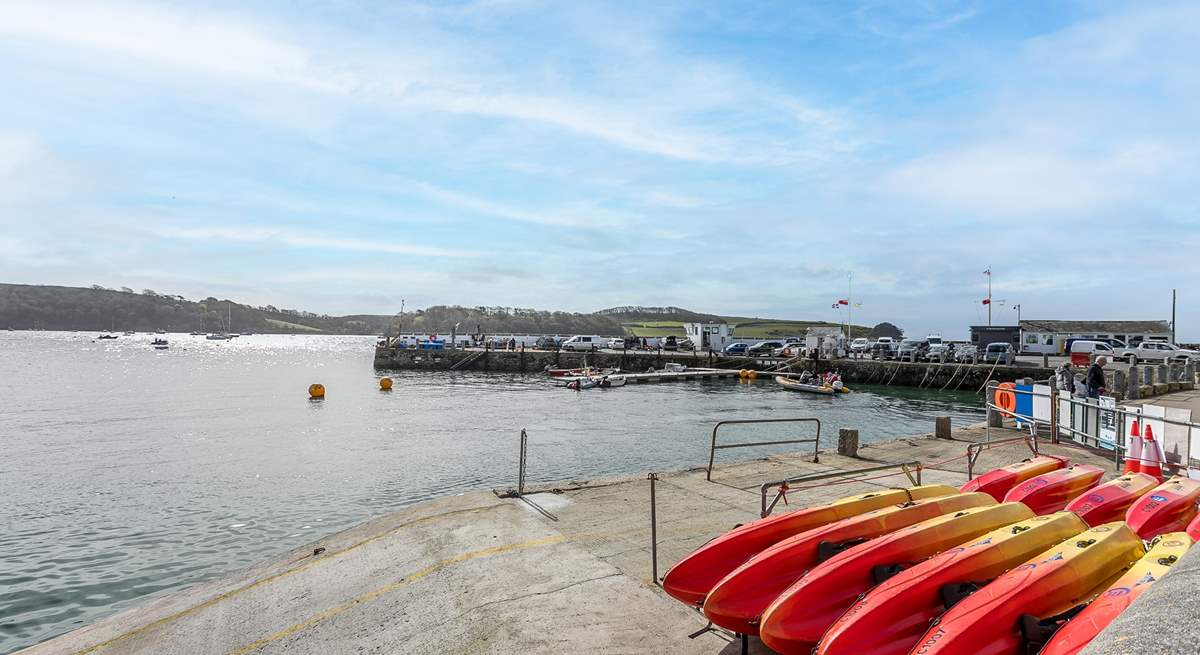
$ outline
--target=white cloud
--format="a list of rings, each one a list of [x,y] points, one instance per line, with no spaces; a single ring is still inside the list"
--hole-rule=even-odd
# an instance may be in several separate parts
[[[251,243],[271,243],[297,248],[385,253],[432,257],[463,258],[481,256],[479,252],[391,242],[383,240],[350,239],[321,234],[310,233],[286,228],[253,228],[231,227],[196,228],[172,228],[159,229],[155,232],[156,236],[173,239]]]

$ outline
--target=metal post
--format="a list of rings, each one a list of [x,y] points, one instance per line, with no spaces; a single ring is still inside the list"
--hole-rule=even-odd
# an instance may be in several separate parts
[[[658,478],[658,474],[653,472],[648,474],[648,479],[650,483],[650,510],[651,532],[652,570],[652,579],[655,584],[659,584],[657,554],[657,533],[656,510],[656,482]]]
[[[526,430],[522,428],[520,435],[519,460],[519,472],[517,493],[518,497],[523,495],[524,491],[526,475],[527,436]]]

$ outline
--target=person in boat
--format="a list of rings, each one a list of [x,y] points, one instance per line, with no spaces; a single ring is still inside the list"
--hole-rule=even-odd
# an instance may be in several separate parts
[[[813,377],[812,373],[807,370],[805,370],[800,374],[799,381],[802,384],[811,384]]]

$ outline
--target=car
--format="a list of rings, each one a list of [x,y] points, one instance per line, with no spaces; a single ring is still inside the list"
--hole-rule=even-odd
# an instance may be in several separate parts
[[[866,353],[870,351],[871,347],[870,341],[866,338],[860,338],[856,338],[851,342],[850,349],[852,353]]]
[[[800,345],[800,341],[793,339],[785,341],[780,347],[774,348],[771,355],[779,357],[788,356],[787,351],[795,346]]]
[[[1144,361],[1173,362],[1195,362],[1200,361],[1200,352],[1181,348],[1167,342],[1151,341],[1143,341],[1135,347],[1115,350],[1116,356],[1127,361],[1131,365]]]
[[[734,356],[742,356],[746,355],[749,348],[749,344],[742,342],[736,342],[728,345],[723,349],[723,354]]]
[[[775,349],[783,346],[783,343],[778,341],[765,341],[749,348],[747,354],[755,356],[771,355]]]
[[[943,343],[929,344],[928,350],[923,355],[923,359],[930,362],[938,362],[953,361],[954,350],[949,344]]]
[[[536,340],[534,347],[541,350],[555,350],[559,349],[560,343],[559,338],[552,336],[541,336]]]
[[[679,350],[694,350],[695,346],[694,342],[689,338],[685,338],[678,342],[678,346]]]
[[[786,357],[798,357],[807,355],[807,348],[805,344],[801,343],[792,343],[792,344],[785,346],[782,350],[781,356]]]
[[[970,344],[964,344],[955,349],[954,358],[957,362],[969,362],[973,363],[977,361],[979,357],[978,347]]]
[[[1015,360],[1015,354],[1011,344],[1003,342],[994,342],[987,345],[983,355],[983,363],[995,363],[1007,365],[1012,365]]]
[[[561,350],[572,351],[591,351],[600,348],[603,342],[601,337],[593,335],[577,335],[569,338],[560,345]]]
[[[622,350],[626,348],[626,339],[618,337],[608,339],[604,347],[610,349],[618,350]]]
[[[897,360],[915,362],[919,360],[922,354],[921,342],[906,339],[900,342],[895,351],[895,356]]]
[[[673,335],[664,337],[660,344],[661,349],[665,351],[675,351],[679,349],[678,337]]]
[[[889,360],[895,358],[896,343],[895,345],[889,337],[887,340],[881,339],[872,344],[870,348],[870,358],[880,360]]]

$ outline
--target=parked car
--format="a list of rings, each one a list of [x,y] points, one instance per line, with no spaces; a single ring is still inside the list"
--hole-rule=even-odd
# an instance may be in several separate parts
[[[684,338],[678,342],[678,348],[681,350],[694,350],[695,346],[694,342],[689,338]]]
[[[772,355],[777,357],[792,356],[786,353],[792,348],[802,344],[798,340],[792,339],[784,342],[780,347],[773,349]]]
[[[973,363],[979,360],[979,355],[978,349],[976,346],[969,344],[964,344],[955,349],[954,358],[957,362],[969,362]]]
[[[918,361],[922,354],[921,342],[905,339],[896,347],[895,356],[897,360],[914,362]]]
[[[538,338],[535,344],[535,348],[543,350],[557,350],[561,346],[558,338],[551,336],[543,336]]]
[[[574,351],[586,351],[595,350],[601,347],[603,340],[601,337],[593,335],[577,335],[569,338],[560,345],[561,350]]]
[[[752,356],[756,356],[771,355],[775,349],[783,346],[783,343],[778,341],[767,341],[755,345],[748,349],[748,354]]]
[[[786,346],[782,349],[781,356],[790,358],[805,355],[807,354],[807,348],[805,344],[797,342]]]
[[[928,349],[923,355],[923,360],[931,362],[938,362],[953,361],[953,356],[954,352],[952,347],[948,344],[944,343],[937,343],[928,345]]]
[[[866,338],[855,338],[851,343],[850,348],[851,352],[860,354],[870,352],[871,348],[871,342]]]
[[[604,346],[609,349],[621,350],[626,347],[626,341],[624,338],[616,337],[614,338],[610,338]]]
[[[1089,340],[1077,339],[1071,341],[1067,351],[1067,355],[1084,354],[1090,356],[1108,356],[1110,360],[1118,358],[1116,352],[1107,342],[1099,340]]]
[[[741,342],[736,342],[728,345],[724,348],[723,353],[724,355],[739,356],[746,355],[749,348],[748,344]]]
[[[885,360],[895,359],[896,344],[889,338],[881,338],[870,346],[870,355],[872,359]]]
[[[1006,365],[1012,365],[1015,360],[1015,354],[1011,344],[1003,342],[995,342],[987,345],[983,358],[983,363],[998,363]]]
[[[665,351],[675,351],[679,349],[678,339],[676,336],[672,335],[664,338],[661,343],[661,349]]]
[[[1125,360],[1132,365],[1144,361],[1175,362],[1191,362],[1200,361],[1200,352],[1181,348],[1170,343],[1154,341],[1143,341],[1135,347],[1116,350],[1116,356]]]

